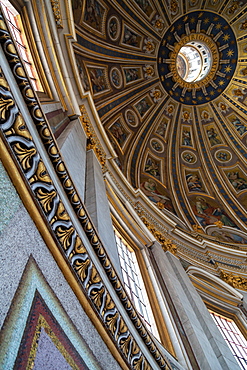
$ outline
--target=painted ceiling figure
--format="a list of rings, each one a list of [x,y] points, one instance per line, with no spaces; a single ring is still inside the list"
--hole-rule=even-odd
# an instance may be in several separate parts
[[[238,171],[236,172],[229,172],[227,175],[229,180],[236,190],[242,190],[247,189],[247,180],[239,176],[239,172]]]
[[[196,191],[200,192],[204,192],[201,181],[200,180],[197,174],[190,174],[186,176],[186,180],[188,187],[189,191],[196,192]]]
[[[220,221],[226,226],[236,227],[236,226],[229,218],[221,208],[219,207],[212,206],[209,202],[207,202],[205,198],[201,197],[197,197],[196,200],[195,206],[193,208],[195,214],[198,220],[202,226],[212,225],[213,224],[219,220]]]

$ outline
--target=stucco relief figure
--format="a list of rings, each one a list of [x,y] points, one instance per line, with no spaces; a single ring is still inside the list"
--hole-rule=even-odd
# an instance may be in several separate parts
[[[235,117],[235,119],[231,120],[231,122],[234,126],[238,132],[241,136],[246,132],[247,132],[247,128],[245,124],[243,122],[242,123],[238,117]]]
[[[214,145],[222,144],[222,142],[218,135],[218,134],[213,127],[212,127],[207,130],[207,135],[210,142],[211,146],[216,146]]]
[[[152,148],[156,151],[158,152],[162,152],[163,149],[161,145],[158,141],[154,140],[152,140],[151,143]]]
[[[119,121],[117,121],[110,127],[110,131],[121,147],[122,147],[127,137],[127,135],[122,125]]]
[[[193,163],[197,160],[196,159],[195,155],[188,152],[183,152],[182,155],[183,160],[189,163]]]
[[[192,146],[191,134],[189,129],[183,129],[182,136],[182,145],[187,146]]]
[[[82,10],[82,0],[72,0],[72,2],[73,14],[75,23],[78,23],[80,21]]]
[[[235,172],[228,172],[227,175],[228,178],[231,183],[235,189],[236,190],[238,191],[247,189],[247,179],[240,176],[239,172],[237,171]]]
[[[156,182],[152,179],[146,179],[146,180],[142,182],[140,187],[143,192],[150,200],[158,205],[160,209],[165,208],[174,213],[175,213],[170,198],[164,194],[162,194],[157,190],[157,186]]]
[[[150,100],[149,102],[147,98],[145,98],[143,99],[136,104],[135,106],[141,117],[143,117],[146,112],[148,111],[151,106]]]
[[[99,31],[101,31],[102,27],[103,17],[105,10],[97,0],[87,0],[86,3],[84,18],[84,21],[87,23],[93,28]]]
[[[194,213],[197,219],[202,226],[205,227],[209,225],[215,224],[217,221],[221,221],[224,226],[236,227],[236,226],[225,213],[220,207],[215,206],[211,204],[207,200],[202,197],[196,197],[194,204],[192,207]]]
[[[192,173],[194,174],[187,174],[186,176],[186,180],[189,192],[205,192],[204,188],[203,187],[202,183],[199,177],[196,173]]]
[[[230,160],[231,158],[231,154],[229,152],[225,151],[218,151],[217,153],[216,151],[216,156],[217,160],[219,160],[221,162],[226,162]]]
[[[104,71],[103,69],[99,68],[89,68],[89,74],[91,82],[93,93],[98,93],[107,89],[107,85],[105,80]]]
[[[153,176],[159,179],[160,179],[160,164],[156,161],[153,159],[149,157],[146,162],[145,167],[145,172],[148,173]]]
[[[85,91],[88,91],[90,88],[88,79],[85,68],[82,62],[79,57],[76,56],[76,61],[79,73],[80,79],[80,80]]]
[[[122,84],[122,80],[119,70],[117,68],[113,68],[111,71],[111,81],[113,85],[117,88],[120,88]]]
[[[164,138],[165,136],[168,124],[165,122],[161,122],[156,131],[156,133]]]
[[[148,17],[150,14],[151,16],[153,9],[149,1],[147,0],[135,0],[135,1],[138,5]]]
[[[136,113],[135,113],[131,110],[127,110],[125,113],[125,117],[128,124],[135,127],[136,126],[138,125],[138,119]]]
[[[131,30],[127,28],[125,28],[123,40],[123,43],[131,46],[138,47],[139,45],[139,39],[138,35]]]
[[[138,80],[140,78],[139,75],[139,69],[137,68],[132,68],[128,69],[124,69],[124,71],[126,83],[128,83]]]

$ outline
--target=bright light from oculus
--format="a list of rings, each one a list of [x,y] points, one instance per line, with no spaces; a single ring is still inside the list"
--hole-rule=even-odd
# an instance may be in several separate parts
[[[199,81],[203,79],[209,72],[211,68],[212,60],[211,53],[208,47],[204,43],[197,41],[192,41],[182,46],[178,53],[176,61],[176,65],[179,76],[185,81],[190,83]]]

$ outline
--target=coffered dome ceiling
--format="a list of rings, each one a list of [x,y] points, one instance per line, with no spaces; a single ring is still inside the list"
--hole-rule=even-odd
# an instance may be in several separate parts
[[[183,220],[179,223],[186,230],[202,230],[220,241],[242,245],[247,243],[245,234],[247,217],[247,167],[246,163],[247,125],[247,7],[246,1],[234,0],[189,0],[185,1],[171,0],[117,0],[113,1],[93,0],[73,0],[73,6],[77,35],[75,55],[84,92],[91,91],[98,114],[117,155],[115,161],[132,186],[141,189],[151,202],[172,219]]]

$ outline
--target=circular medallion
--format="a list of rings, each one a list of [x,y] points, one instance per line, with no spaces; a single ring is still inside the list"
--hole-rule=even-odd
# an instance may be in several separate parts
[[[156,139],[151,139],[150,143],[153,150],[159,153],[160,153],[164,151],[164,147],[160,140],[159,140],[155,138]]]
[[[125,114],[125,118],[127,122],[130,126],[136,127],[138,124],[139,123],[137,115],[133,110],[129,109],[127,110],[126,110]]]
[[[116,16],[112,16],[109,20],[107,30],[108,28],[108,34],[112,41],[116,41],[118,38],[120,34],[120,23],[117,17]]]
[[[183,160],[188,163],[192,164],[196,162],[197,160],[197,158],[195,154],[189,151],[183,151],[181,155]]]
[[[194,11],[178,19],[174,23],[167,31],[160,46],[158,56],[158,69],[160,78],[163,86],[169,95],[179,102],[190,105],[197,104],[204,104],[218,97],[225,89],[229,83],[235,71],[238,54],[236,39],[233,31],[227,21],[220,16],[214,13],[206,11]]]
[[[114,67],[113,67],[110,72],[110,77],[111,83],[112,83],[114,87],[118,89],[122,87],[122,77],[121,73],[118,68]]]
[[[215,158],[220,162],[229,162],[231,160],[232,156],[230,152],[229,151],[220,149],[215,152]]]

